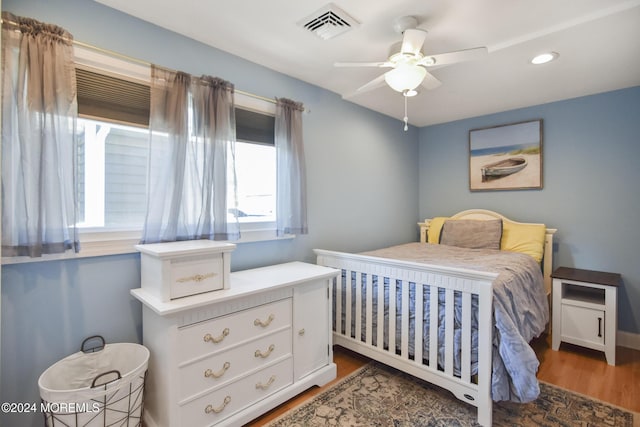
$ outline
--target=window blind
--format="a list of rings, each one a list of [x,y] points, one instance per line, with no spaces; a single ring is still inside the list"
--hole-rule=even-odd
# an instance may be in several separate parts
[[[260,113],[239,108],[235,108],[236,130],[236,139],[240,141],[271,145],[275,144],[274,139],[275,117],[264,113]]]
[[[78,108],[78,114],[82,117],[105,119],[148,127],[149,121],[150,97],[150,87],[147,85],[79,68],[76,68],[76,77]]]

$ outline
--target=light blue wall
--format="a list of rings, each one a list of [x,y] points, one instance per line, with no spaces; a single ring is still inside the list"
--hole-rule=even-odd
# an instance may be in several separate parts
[[[622,273],[624,284],[619,295],[619,330],[640,334],[640,228],[637,223],[640,215],[640,87],[627,89],[458,121],[420,129],[419,210],[421,218],[439,215],[449,215],[468,208],[484,208],[498,211],[515,220],[541,222],[557,229],[554,265]],[[470,192],[468,180],[468,130],[540,118],[543,119],[543,190]]]
[[[3,9],[19,15],[57,24],[69,30],[77,40],[174,69],[179,69],[195,75],[206,74],[222,77],[234,83],[237,89],[268,97],[287,97],[304,103],[312,112],[303,116],[308,182],[309,235],[291,240],[240,245],[232,255],[232,271],[292,260],[314,261],[312,248],[359,251],[415,240],[417,235],[418,201],[418,130],[412,127],[405,133],[400,122],[344,101],[338,95],[238,58],[86,0],[3,0]],[[39,402],[38,377],[50,365],[61,358],[78,350],[81,340],[88,335],[100,333],[110,342],[141,340],[141,306],[129,294],[130,289],[139,287],[140,268],[138,254],[68,261],[2,266],[2,380],[0,402]],[[9,415],[0,413],[0,426],[40,426],[43,422],[40,414]]]

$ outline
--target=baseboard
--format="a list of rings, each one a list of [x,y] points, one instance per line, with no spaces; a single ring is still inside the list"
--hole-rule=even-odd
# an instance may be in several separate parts
[[[620,346],[640,350],[640,334],[633,333],[622,331],[618,331],[616,339],[617,341],[617,346]]]

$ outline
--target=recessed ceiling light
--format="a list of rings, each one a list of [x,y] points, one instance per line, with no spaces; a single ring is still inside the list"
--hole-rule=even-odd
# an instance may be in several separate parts
[[[532,64],[537,65],[544,64],[552,61],[558,58],[559,54],[555,52],[548,52],[535,56],[531,61]]]

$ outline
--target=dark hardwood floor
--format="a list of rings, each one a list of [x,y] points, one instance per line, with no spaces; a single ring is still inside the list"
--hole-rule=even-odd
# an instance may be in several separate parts
[[[563,343],[558,351],[551,350],[551,338],[544,335],[533,341],[532,345],[541,363],[538,374],[540,380],[586,395],[635,412],[640,412],[640,351],[618,346],[616,353],[616,366],[607,365],[604,353]],[[300,404],[351,373],[368,362],[367,358],[340,347],[334,347],[334,358],[338,372],[336,380],[322,388],[314,387],[265,414],[247,425],[253,427],[261,426]]]

